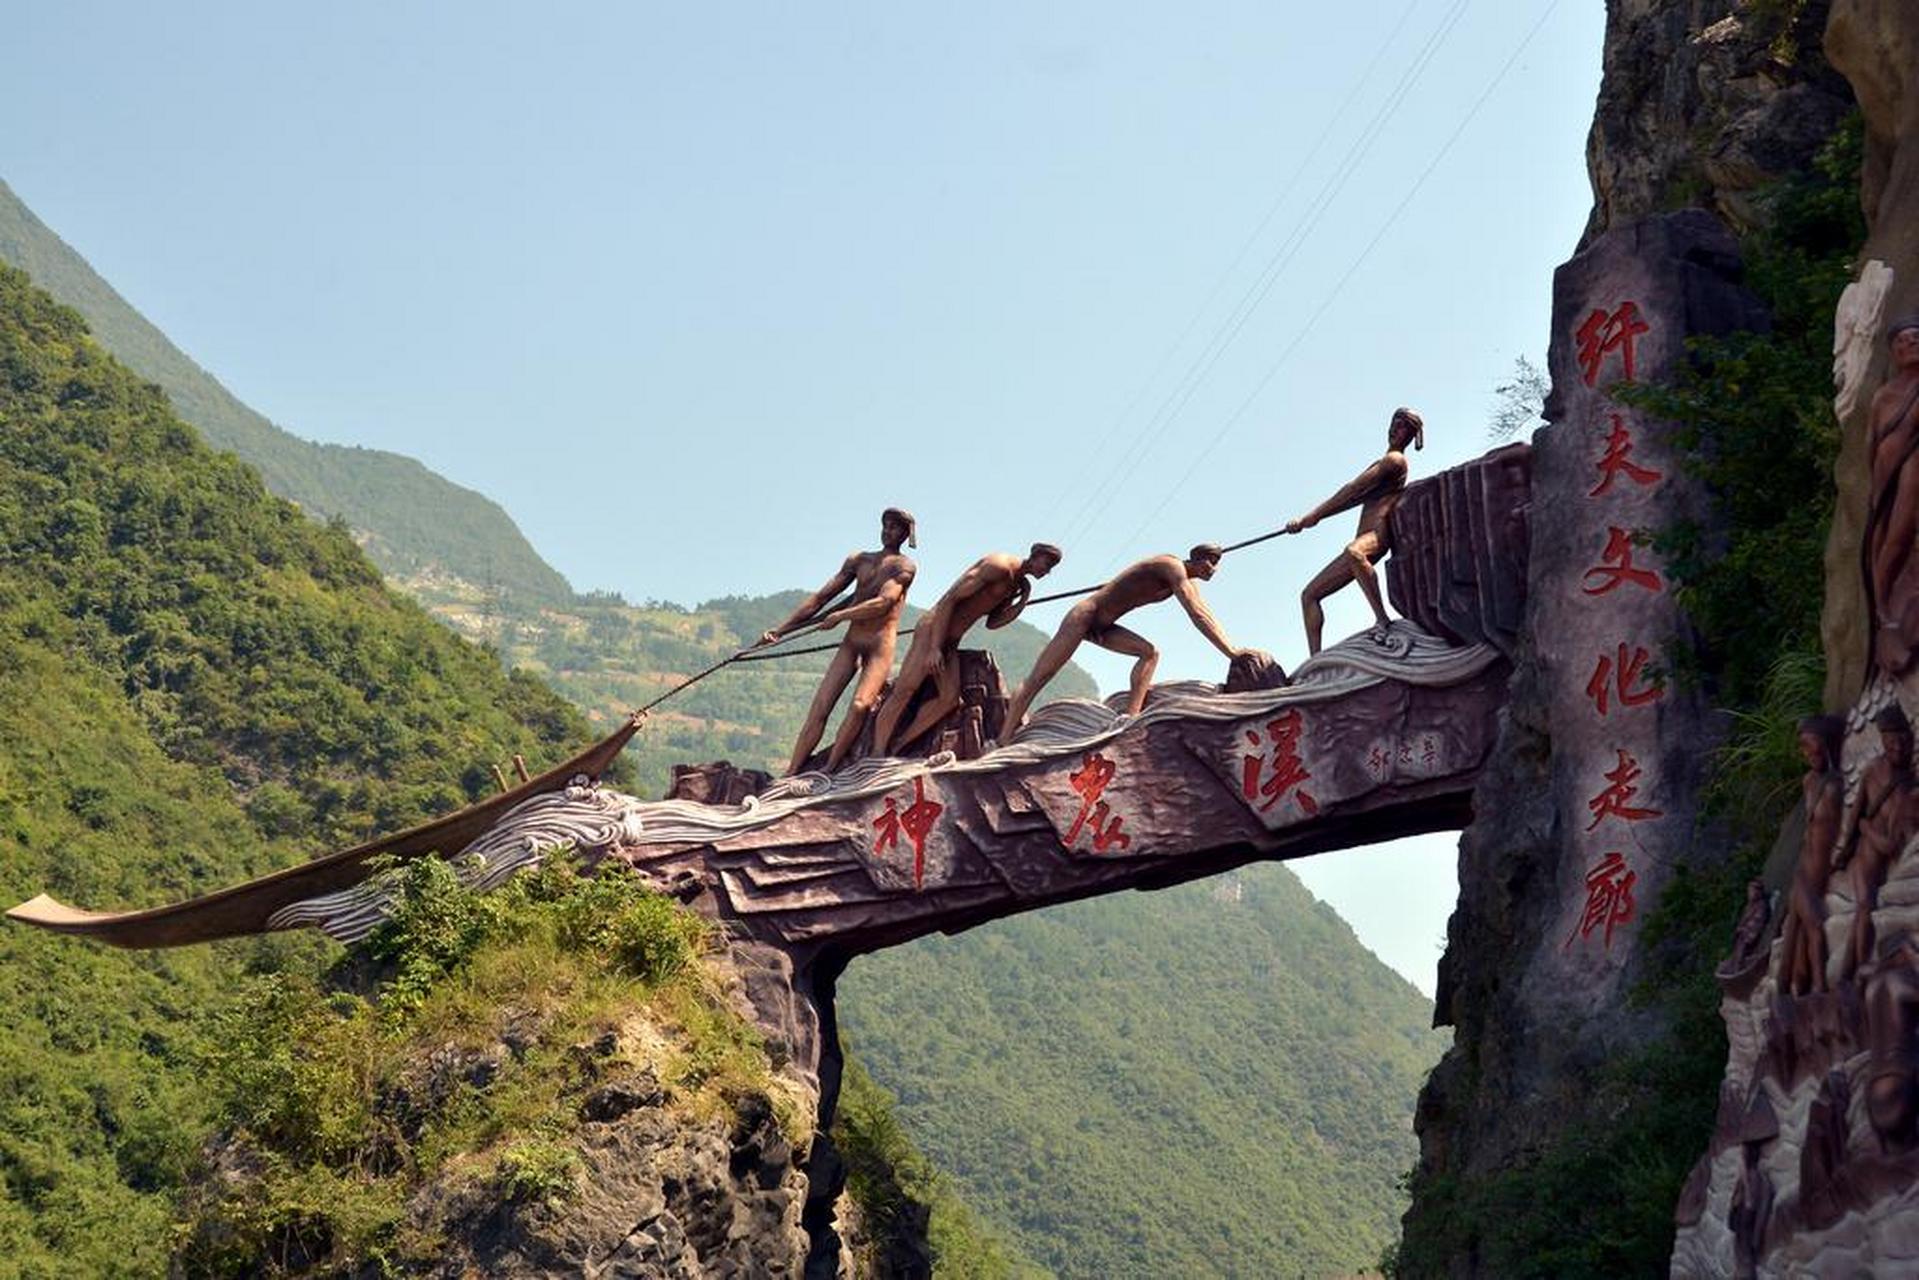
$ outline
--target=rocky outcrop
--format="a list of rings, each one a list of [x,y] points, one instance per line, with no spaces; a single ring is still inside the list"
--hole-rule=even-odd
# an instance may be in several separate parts
[[[1870,285],[1854,294],[1863,303],[1851,319],[1860,355],[1851,380],[1856,386],[1877,387],[1886,370],[1885,323],[1919,309],[1919,10],[1905,0],[1833,0],[1825,47],[1832,64],[1851,81],[1865,125],[1866,143],[1861,195],[1870,235],[1859,257],[1861,279]],[[1827,706],[1846,707],[1865,685],[1867,619],[1858,559],[1867,508],[1866,397],[1855,395],[1842,411],[1841,453],[1836,470],[1838,497],[1826,558],[1826,599],[1822,625],[1828,663]],[[1841,348],[1849,336],[1841,333],[1834,344]]]
[[[1755,198],[1770,182],[1804,168],[1852,105],[1845,83],[1824,60],[1820,38],[1830,0],[1759,3],[1739,0],[1609,0],[1603,79],[1587,148],[1595,205],[1581,246],[1611,228],[1682,207],[1709,208],[1737,233],[1763,222],[1764,211]]]

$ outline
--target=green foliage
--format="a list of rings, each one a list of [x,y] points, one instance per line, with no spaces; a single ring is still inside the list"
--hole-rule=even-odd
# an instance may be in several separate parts
[[[1534,1161],[1470,1183],[1450,1178],[1412,1179],[1419,1220],[1391,1262],[1395,1276],[1436,1276],[1466,1256],[1487,1274],[1548,1277],[1650,1274],[1665,1270],[1673,1237],[1672,1209],[1684,1178],[1709,1139],[1727,1049],[1711,969],[1723,953],[1745,893],[1796,797],[1795,722],[1819,707],[1824,673],[1819,633],[1824,546],[1833,503],[1832,471],[1839,439],[1831,405],[1830,348],[1834,308],[1863,235],[1856,197],[1862,128],[1855,117],[1829,140],[1814,171],[1785,182],[1771,197],[1769,225],[1744,244],[1749,283],[1771,309],[1772,332],[1694,340],[1692,364],[1666,385],[1623,388],[1620,398],[1674,423],[1689,466],[1710,485],[1724,528],[1710,537],[1696,524],[1661,530],[1656,539],[1697,631],[1693,647],[1669,656],[1681,678],[1699,681],[1732,717],[1733,732],[1715,767],[1707,798],[1710,819],[1726,824],[1738,841],[1732,856],[1717,868],[1679,870],[1646,920],[1641,944],[1650,964],[1633,1002],[1657,1014],[1666,1034],[1641,1052],[1609,1065],[1579,1112],[1609,1117],[1603,1129],[1546,1134]]]
[[[505,512],[484,496],[454,484],[410,458],[382,451],[309,442],[288,434],[245,405],[183,353],[118,294],[0,183],[0,260],[23,270],[58,300],[82,313],[106,350],[168,394],[182,419],[193,424],[218,449],[233,451],[258,471],[270,489],[317,516],[337,518],[364,536],[366,551],[384,572],[403,575],[429,570],[452,573],[531,606],[568,600],[572,592],[564,578],[541,559]]]
[[[575,1193],[585,1165],[572,1141],[586,1076],[571,1046],[640,1017],[685,1028],[681,1057],[663,1073],[673,1086],[717,1105],[770,1084],[768,1062],[755,1037],[700,979],[695,962],[706,925],[648,890],[623,866],[587,878],[555,857],[487,895],[463,887],[444,863],[424,859],[389,873],[398,901],[391,920],[335,968],[335,987],[287,973],[263,975],[208,1018],[201,1061],[221,1126],[210,1169],[194,1186],[176,1260],[190,1274],[348,1273],[373,1266],[413,1270],[431,1261],[439,1235],[407,1209],[430,1180],[477,1179],[507,1202],[556,1206]]]
[[[1359,1270],[1391,1239],[1405,1202],[1396,1182],[1416,1150],[1409,1120],[1418,1086],[1445,1044],[1429,1028],[1431,1004],[1360,946],[1348,927],[1281,866],[1258,865],[1229,877],[1163,891],[1093,899],[858,958],[838,982],[841,1021],[874,1076],[897,1095],[899,1120],[981,1216],[1029,1258],[1063,1276],[1339,1274]]]
[[[1017,1253],[979,1220],[953,1187],[916,1148],[898,1118],[895,1101],[849,1053],[831,1135],[847,1166],[847,1189],[859,1209],[866,1234],[876,1256],[858,1260],[876,1275],[888,1241],[898,1237],[911,1242],[922,1229],[932,1250],[935,1275],[952,1280],[997,1280],[1050,1275]]]
[[[536,762],[575,750],[590,734],[576,711],[390,592],[350,540],[269,495],[241,464],[205,449],[156,392],[99,351],[76,316],[0,267],[0,893],[9,904],[45,890],[93,908],[147,906],[208,891],[341,843],[441,812],[490,786],[484,764],[520,751]],[[194,1012],[218,1002],[249,968],[315,972],[328,947],[311,936],[135,955],[6,925],[0,939],[0,1253],[8,1273],[31,1277],[164,1273],[172,1197],[215,1107],[198,1067]],[[308,1092],[287,1105],[321,1106],[327,1098]]]

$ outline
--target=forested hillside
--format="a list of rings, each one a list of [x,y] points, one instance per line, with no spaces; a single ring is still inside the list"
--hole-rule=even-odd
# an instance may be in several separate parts
[[[45,889],[89,907],[146,905],[213,888],[335,845],[457,806],[492,786],[487,764],[516,752],[551,761],[586,738],[582,717],[536,681],[513,675],[387,588],[342,528],[320,525],[266,492],[250,469],[205,447],[157,393],[90,343],[80,317],[31,287],[23,273],[0,266],[0,896],[10,903]],[[319,953],[311,938],[132,955],[9,925],[0,931],[0,1270],[33,1277],[164,1273],[172,1188],[193,1157],[209,1115],[193,1051],[195,1020],[246,968]]]
[[[897,1094],[902,1124],[977,1212],[1037,1261],[1068,1277],[1353,1274],[1373,1264],[1395,1236],[1404,1198],[1396,1185],[1417,1154],[1410,1121],[1417,1088],[1446,1043],[1430,1026],[1431,1004],[1358,944],[1349,927],[1282,866],[1267,865],[1171,890],[1090,900],[859,958],[840,980],[842,1023],[852,1048],[875,1078]]]
[[[491,499],[452,483],[412,458],[384,451],[310,442],[285,432],[232,395],[127,302],[0,181],[0,260],[26,271],[37,285],[81,313],[99,342],[125,365],[166,391],[176,411],[218,449],[231,450],[259,471],[270,489],[322,517],[340,516],[356,533],[379,568],[393,575],[439,570],[490,585],[495,592],[528,607],[568,600],[572,591],[563,577],[540,558],[513,522]]]
[[[1244,904],[1215,903],[1205,887],[1101,900],[870,958],[847,976],[841,1008],[876,1076],[906,1099],[907,1134],[926,1143],[996,1227],[1065,1275],[1138,1274],[1146,1258],[1204,1259],[1229,1238],[1244,1256],[1310,1269],[1316,1257],[1367,1263],[1400,1201],[1395,1179],[1409,1163],[1412,1083],[1439,1051],[1423,1028],[1430,1010],[1281,869],[1249,874]],[[490,674],[491,684],[448,676],[450,708],[475,698],[470,718],[434,729],[332,714],[356,705],[341,689],[282,676],[278,657],[248,661],[244,628],[231,659],[204,658],[222,696],[198,699],[172,736],[151,737],[178,698],[130,683],[121,667],[60,666],[58,636],[20,653],[48,668],[30,709],[7,681],[4,755],[42,761],[41,772],[0,779],[0,798],[34,793],[41,849],[74,850],[55,870],[8,845],[0,889],[55,889],[87,905],[154,900],[233,878],[369,824],[449,805],[488,781],[485,764],[519,748],[470,728],[527,717],[545,734],[532,762],[589,739],[589,724],[551,719],[552,701],[378,589],[342,529],[320,530],[266,497],[244,469],[197,448],[174,426],[194,461],[357,573],[356,588]],[[501,518],[474,562],[428,540],[387,547],[360,535],[401,588],[512,666],[529,667],[603,723],[750,639],[789,610],[798,594],[714,600],[691,610],[596,594],[536,600],[474,564],[517,554],[519,532]],[[99,973],[93,992],[37,983],[31,966],[0,950],[3,971],[94,1018],[115,1007],[102,994],[124,984],[132,1002],[98,1038],[106,1088],[36,1076],[34,1115],[80,1117],[94,1096],[122,1097],[147,1073],[132,1107],[171,1142],[169,1171],[187,1154],[166,1116],[193,1112],[184,1059],[151,1032],[160,1008],[190,1009],[244,961],[244,949],[122,958],[6,930],[0,944]],[[632,754],[637,791],[658,795],[671,763],[725,758],[762,767],[782,763],[825,657],[738,666],[655,714]],[[66,1189],[33,1193],[0,1243],[99,1215],[107,1248],[122,1248],[123,1205],[148,1229],[161,1221],[161,1175],[125,1162],[100,1126],[83,1126],[88,1152],[58,1159]],[[1233,1146],[1242,1191],[1224,1196],[1192,1166],[1227,1115],[1281,1126],[1267,1150]],[[360,627],[328,655],[368,681],[405,684],[417,665],[385,630]],[[1293,1167],[1296,1140],[1316,1150],[1340,1103],[1377,1126],[1340,1129],[1358,1161]],[[88,283],[120,310],[104,345],[167,343],[74,257],[61,278]],[[1343,1045],[1352,1034],[1382,1036],[1375,1063],[1320,1075],[1320,1032]],[[1025,672],[1045,637],[1022,623],[989,638],[1011,679]],[[238,740],[194,718],[226,699],[269,719]],[[355,772],[361,758],[403,765],[411,761],[403,803]],[[22,218],[52,238],[0,187],[0,256],[16,255]],[[1153,1070],[1118,1056],[1112,1027],[1129,1027],[1163,1051]],[[0,1176],[31,1189],[44,1163],[0,1149]],[[270,468],[285,436],[277,431],[258,447],[235,434],[230,447]],[[147,861],[96,889],[83,868],[116,868],[131,844]],[[1331,974],[1351,979],[1350,1008],[1330,1009],[1314,993],[1337,985]],[[961,1108],[924,1105],[930,1096],[980,1101],[959,1145]],[[1092,680],[1069,666],[1051,692],[1090,696]],[[1272,960],[1285,937],[1320,940],[1314,953]],[[1315,1202],[1304,1182],[1328,1177],[1351,1195]],[[1099,1015],[1074,1039],[1067,994]],[[57,777],[102,779],[71,803]],[[43,589],[22,573],[15,591],[46,608]],[[422,515],[445,497],[420,491],[411,504]],[[1055,1229],[1068,1245],[1048,1251],[1034,1241]],[[224,592],[204,584],[204,603],[224,609]],[[112,1132],[144,1138],[114,1110]],[[278,541],[241,526],[270,557]],[[176,1053],[174,1066],[146,1064],[145,1053]],[[1206,1011],[1199,1022],[1166,1021],[1183,1010]],[[88,763],[111,754],[119,773]]]

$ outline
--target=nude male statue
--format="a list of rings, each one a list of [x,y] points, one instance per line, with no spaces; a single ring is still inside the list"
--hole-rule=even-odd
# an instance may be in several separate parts
[[[989,630],[1005,627],[1017,619],[1031,593],[1031,579],[1046,577],[1064,556],[1053,544],[1038,542],[1023,559],[1010,553],[990,553],[975,562],[916,624],[910,648],[876,719],[873,754],[886,755],[894,742],[912,743],[959,705],[962,697],[957,651],[967,631],[983,618]],[[925,702],[903,734],[895,733],[914,695],[929,677],[937,682],[936,695]]]
[[[801,603],[787,620],[762,635],[756,647],[771,644],[802,628],[822,630],[845,623],[848,629],[821,682],[794,747],[787,773],[797,773],[817,746],[836,702],[857,674],[852,701],[824,765],[827,772],[835,771],[854,747],[890,671],[906,593],[916,573],[916,564],[901,552],[902,543],[916,543],[913,516],[898,508],[887,508],[881,516],[882,550],[850,553],[835,576]],[[854,589],[847,604],[822,613],[850,583]]]
[[[1897,677],[1910,666],[1919,647],[1919,563],[1915,563],[1915,545],[1919,540],[1919,315],[1895,322],[1888,331],[1892,367],[1886,383],[1875,393],[1869,410],[1870,472],[1870,507],[1862,551],[1871,615],[1873,661],[1887,674]]]
[[[1312,528],[1323,519],[1356,506],[1361,509],[1357,534],[1340,555],[1308,583],[1301,597],[1309,654],[1317,654],[1322,648],[1324,614],[1320,602],[1350,582],[1357,582],[1375,615],[1380,633],[1389,625],[1374,566],[1391,548],[1391,515],[1402,497],[1409,471],[1405,450],[1408,444],[1423,450],[1423,419],[1411,409],[1401,407],[1394,412],[1389,423],[1387,453],[1329,499],[1284,527],[1289,534]]]
[[[1845,723],[1836,716],[1808,716],[1798,723],[1798,742],[1807,771],[1802,783],[1806,823],[1799,858],[1787,896],[1778,982],[1783,989],[1795,995],[1828,990],[1824,902],[1841,828],[1845,787],[1839,756]]]
[[[1018,731],[1033,700],[1084,641],[1137,659],[1131,674],[1128,715],[1138,715],[1143,708],[1159,653],[1149,641],[1117,623],[1119,618],[1137,608],[1176,597],[1202,635],[1231,660],[1246,652],[1233,646],[1206,605],[1196,583],[1212,578],[1224,553],[1216,544],[1199,544],[1183,560],[1170,554],[1150,557],[1133,564],[1071,608],[1018,691],[1009,710],[1003,740],[1009,739]]]
[[[1835,867],[1849,866],[1855,911],[1849,948],[1842,965],[1842,976],[1850,976],[1866,966],[1874,954],[1873,912],[1888,871],[1919,826],[1919,788],[1913,779],[1913,731],[1902,709],[1894,702],[1874,717],[1882,742],[1882,754],[1867,766],[1860,783],[1857,822],[1854,838],[1842,845]]]

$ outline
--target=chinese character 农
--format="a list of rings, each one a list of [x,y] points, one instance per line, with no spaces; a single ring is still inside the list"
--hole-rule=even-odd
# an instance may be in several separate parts
[[[925,842],[943,809],[942,805],[926,797],[923,778],[917,776],[914,780],[914,802],[902,813],[897,810],[896,801],[890,796],[886,798],[884,811],[873,822],[877,834],[874,845],[875,856],[897,846],[901,829],[905,831],[914,851],[914,882],[916,890],[923,885]]]
[[[1663,473],[1631,462],[1633,441],[1621,415],[1617,412],[1610,414],[1612,429],[1607,439],[1606,453],[1597,461],[1602,480],[1589,493],[1590,497],[1602,496],[1611,490],[1617,478],[1622,475],[1643,487],[1652,485],[1662,478]]]
[[[1643,646],[1635,646],[1629,659],[1626,644],[1617,645],[1617,659],[1601,654],[1585,690],[1601,716],[1610,715],[1612,697],[1616,696],[1622,709],[1646,705],[1663,697],[1663,685],[1653,684],[1647,687],[1639,687],[1645,665],[1651,656]]]
[[[1603,926],[1605,948],[1609,950],[1615,926],[1631,922],[1637,907],[1632,891],[1637,874],[1627,869],[1622,854],[1610,851],[1586,877],[1587,900],[1578,924],[1561,949],[1569,948],[1575,940],[1587,937]]]
[[[1081,768],[1069,774],[1069,783],[1081,799],[1081,806],[1065,838],[1066,845],[1070,848],[1082,832],[1090,826],[1093,836],[1093,850],[1098,853],[1114,847],[1124,850],[1130,846],[1130,836],[1122,832],[1123,817],[1111,813],[1109,804],[1100,797],[1116,774],[1116,763],[1097,752],[1086,752]]]
[[[1621,350],[1624,377],[1628,382],[1635,378],[1634,345],[1637,337],[1650,331],[1650,327],[1640,316],[1635,302],[1627,301],[1610,314],[1603,309],[1594,309],[1576,331],[1577,357],[1586,385],[1594,386],[1606,357],[1615,350]]]
[[[1662,810],[1634,806],[1630,803],[1639,790],[1637,783],[1642,771],[1635,758],[1622,749],[1616,749],[1618,761],[1615,769],[1603,775],[1610,785],[1591,798],[1587,804],[1594,816],[1586,831],[1593,831],[1607,816],[1616,816],[1630,823],[1662,816]]]
[[[1250,802],[1264,797],[1264,803],[1259,805],[1259,812],[1267,812],[1291,791],[1295,791],[1300,808],[1308,817],[1317,814],[1317,801],[1299,785],[1313,776],[1304,768],[1298,752],[1299,741],[1303,731],[1303,721],[1300,711],[1295,707],[1268,723],[1266,730],[1274,745],[1270,776],[1262,784],[1260,777],[1267,762],[1262,753],[1242,756],[1242,788],[1245,799]],[[1251,746],[1261,749],[1261,736],[1249,731],[1246,735]]]
[[[1603,563],[1586,570],[1584,580],[1590,584],[1597,575],[1600,585],[1586,585],[1581,589],[1587,595],[1604,595],[1616,589],[1623,583],[1629,582],[1655,593],[1663,590],[1656,571],[1636,567],[1633,562],[1633,539],[1627,531],[1616,526],[1609,526],[1608,540],[1601,557]]]

